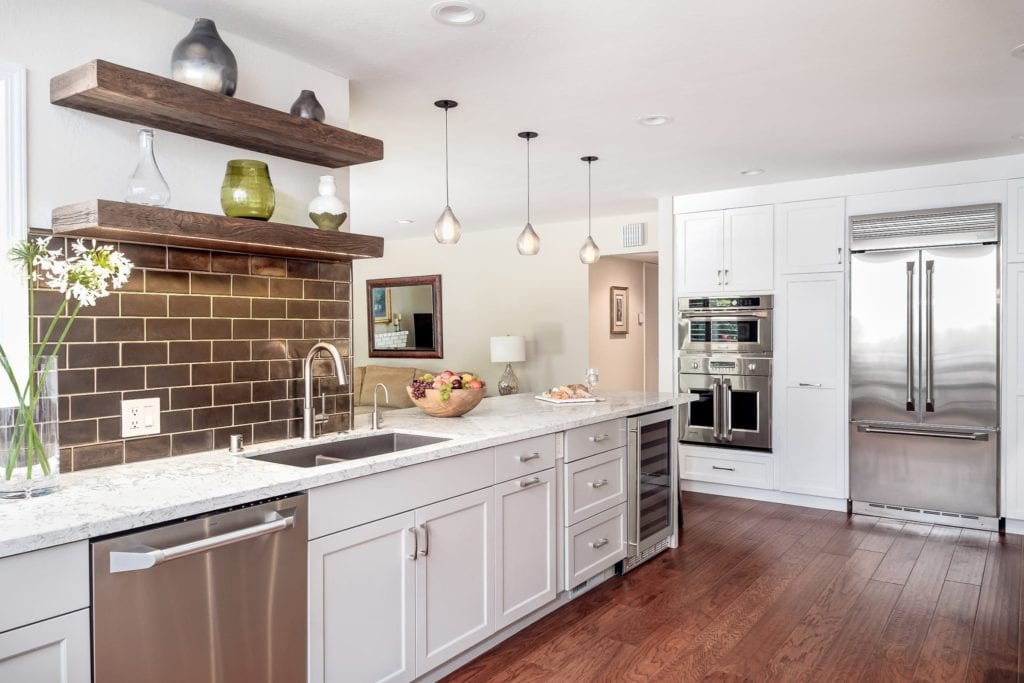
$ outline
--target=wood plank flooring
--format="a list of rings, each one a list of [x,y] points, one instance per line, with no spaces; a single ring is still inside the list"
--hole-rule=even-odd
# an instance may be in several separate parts
[[[1024,537],[911,523],[686,492],[680,548],[665,552],[624,577],[616,577],[531,626],[448,677],[446,681],[918,681],[1022,681]]]

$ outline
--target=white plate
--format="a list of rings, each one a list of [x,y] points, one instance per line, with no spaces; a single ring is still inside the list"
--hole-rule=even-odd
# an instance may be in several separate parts
[[[599,397],[584,398],[564,399],[556,399],[537,394],[534,398],[541,401],[554,404],[573,404],[592,403],[596,402],[603,401],[606,399]]]

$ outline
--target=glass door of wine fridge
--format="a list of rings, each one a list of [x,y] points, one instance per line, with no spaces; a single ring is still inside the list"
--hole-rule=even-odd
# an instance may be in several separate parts
[[[667,409],[629,419],[627,526],[628,544],[625,568],[629,569],[661,550],[673,544],[677,527],[677,515],[676,494],[678,482],[676,459],[675,410]]]

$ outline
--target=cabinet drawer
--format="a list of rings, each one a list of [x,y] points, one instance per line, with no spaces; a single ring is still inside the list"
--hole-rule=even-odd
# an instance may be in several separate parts
[[[566,489],[564,522],[567,527],[625,501],[626,463],[626,447],[621,447],[612,451],[596,455],[567,464],[565,483]]]
[[[87,540],[15,555],[0,559],[0,586],[7,587],[3,599],[3,607],[0,611],[0,632],[22,626],[89,606],[90,582],[89,544]]]
[[[494,447],[495,459],[495,479],[498,483],[553,467],[555,463],[558,434],[551,434],[506,444]]]
[[[626,514],[625,502],[591,518],[569,527],[565,530],[566,566],[566,587],[574,587],[606,569],[625,557],[625,536]]]
[[[771,489],[773,486],[771,460],[770,456],[754,454],[726,458],[710,455],[688,453],[683,456],[682,478],[686,479],[758,488]]]
[[[624,419],[611,420],[570,430],[565,433],[565,458],[566,462],[580,459],[625,445],[627,441],[627,431],[626,420]]]

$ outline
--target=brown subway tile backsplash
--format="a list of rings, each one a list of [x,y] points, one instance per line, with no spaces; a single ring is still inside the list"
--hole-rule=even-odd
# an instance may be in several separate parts
[[[349,354],[351,264],[340,262],[320,262],[145,245],[117,244],[136,265],[128,285],[81,312],[70,331],[59,358],[59,411],[61,426],[62,467],[66,470],[104,466],[226,447],[231,434],[240,433],[246,443],[297,437],[301,431],[302,358],[314,342],[322,340],[337,344],[343,356]],[[347,429],[351,421],[351,386],[338,387],[334,368],[323,357],[314,361],[315,391],[325,390],[329,429]],[[161,434],[127,439],[121,436],[121,401],[155,397],[161,402]],[[41,284],[36,296],[36,326],[43,334],[64,298]],[[53,248],[66,242],[56,237]]]

